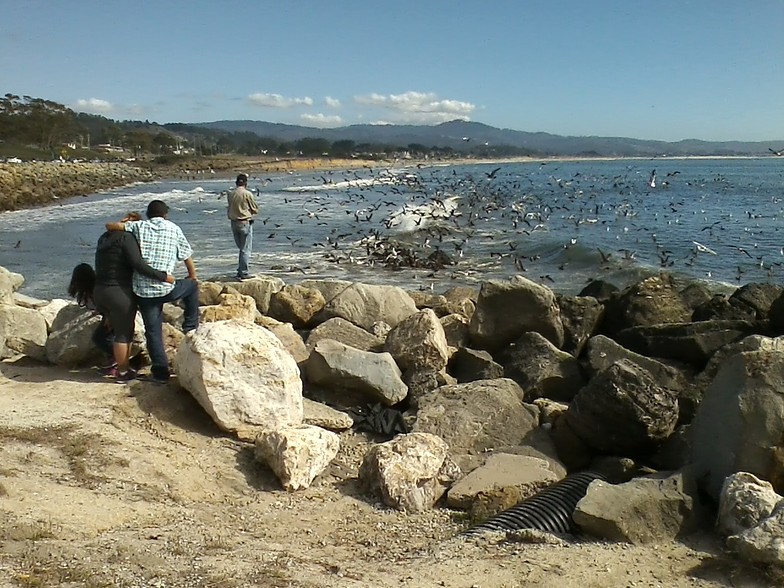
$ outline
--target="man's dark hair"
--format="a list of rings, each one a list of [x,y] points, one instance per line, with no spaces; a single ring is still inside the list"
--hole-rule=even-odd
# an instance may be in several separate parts
[[[159,200],[152,200],[148,205],[146,213],[149,220],[155,217],[163,217],[169,212],[169,208],[163,201]]]
[[[242,185],[243,186],[247,185],[248,179],[248,178],[247,174],[241,173],[237,176],[236,181],[236,185],[238,186]]]

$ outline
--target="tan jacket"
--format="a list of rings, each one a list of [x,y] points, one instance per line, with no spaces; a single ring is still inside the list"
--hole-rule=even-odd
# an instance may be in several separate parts
[[[228,208],[227,213],[228,218],[235,221],[250,220],[258,213],[258,206],[252,193],[243,186],[238,186],[227,195]]]

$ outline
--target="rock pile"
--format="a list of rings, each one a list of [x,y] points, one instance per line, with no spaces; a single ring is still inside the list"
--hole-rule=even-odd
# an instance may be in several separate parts
[[[640,543],[668,540],[693,531],[716,504],[722,504],[718,529],[741,558],[784,565],[780,541],[784,507],[784,353],[781,287],[749,284],[722,301],[697,284],[683,284],[664,273],[622,291],[594,282],[579,296],[561,296],[522,277],[484,283],[478,291],[461,287],[439,294],[404,291],[396,287],[313,280],[290,286],[275,278],[259,277],[241,282],[201,282],[202,326],[185,336],[177,331],[178,311],[167,308],[170,354],[180,381],[222,429],[256,443],[256,456],[274,471],[289,491],[307,487],[337,454],[340,436],[333,434],[352,426],[351,414],[371,404],[400,410],[408,432],[377,442],[356,473],[366,490],[391,507],[414,511],[431,508],[439,501],[490,516],[576,470],[599,470],[610,482],[594,481],[573,516],[584,532],[607,539]],[[0,357],[21,353],[42,360],[71,365],[89,362],[91,318],[82,310],[62,302],[33,301],[15,293],[24,278],[0,268]]]
[[[154,179],[152,172],[123,163],[30,162],[18,164],[0,163],[0,210],[12,210],[50,203],[56,199],[89,194],[135,182],[150,181]]]

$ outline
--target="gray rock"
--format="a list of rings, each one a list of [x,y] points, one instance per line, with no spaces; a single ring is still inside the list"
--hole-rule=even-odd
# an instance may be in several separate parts
[[[425,369],[438,372],[445,368],[449,357],[446,337],[442,326],[433,310],[428,308],[411,315],[398,323],[387,335],[384,349],[391,354],[402,370],[420,370]]]
[[[531,496],[543,488],[561,479],[550,469],[548,461],[529,456],[499,453],[494,453],[488,457],[483,465],[475,469],[454,484],[447,493],[447,504],[452,508],[468,509],[479,494],[488,495],[499,491],[507,492],[511,489],[515,489],[519,501]]]
[[[558,349],[541,334],[531,331],[523,334],[512,344],[504,350],[502,360],[505,376],[514,380],[524,389],[526,402],[536,398],[543,397],[560,401],[570,401],[586,383],[580,365],[574,356]]]
[[[656,325],[668,323],[681,323],[690,321],[692,309],[686,304],[678,290],[674,280],[668,273],[647,278],[631,286],[618,296],[612,298],[606,302],[606,309],[602,331],[612,336],[622,330],[634,327]]]
[[[436,436],[424,433],[412,433],[405,435],[399,435],[391,441],[373,446],[366,455],[359,469],[359,479],[361,484],[371,492],[380,497],[385,504],[393,508],[414,513],[430,509],[460,473],[458,469],[448,458],[448,445]]]
[[[450,359],[449,364],[449,371],[456,378],[459,383],[463,383],[481,380],[491,380],[504,377],[504,367],[494,361],[492,356],[488,352],[481,350],[475,350],[463,347],[458,349]]]
[[[770,483],[747,472],[738,472],[727,477],[722,487],[719,503],[719,510],[716,524],[718,532],[725,536],[739,534],[758,525],[772,514],[777,505],[784,501],[784,497],[776,493]]]
[[[741,558],[748,561],[756,563],[773,564],[779,566],[784,565],[784,543],[782,539],[784,535],[784,502],[780,502],[770,515],[759,524],[739,534],[727,537],[727,547]]]
[[[7,304],[0,304],[0,358],[5,358],[20,354],[30,357],[39,361],[47,360],[46,345],[48,335],[47,324],[42,314],[35,309]]]
[[[307,347],[311,349],[320,341],[324,339],[330,339],[338,341],[350,347],[364,351],[381,351],[383,348],[384,340],[357,326],[345,319],[339,317],[335,317],[322,323],[309,332],[306,343]]]
[[[687,363],[698,369],[703,369],[714,352],[724,346],[754,334],[767,334],[769,330],[765,322],[733,321],[703,321],[692,323],[668,324],[630,328],[616,333],[614,339],[623,346],[644,356],[671,359]]]
[[[232,282],[231,287],[241,294],[248,296],[254,299],[258,311],[265,315],[268,314],[270,301],[273,294],[283,288],[285,284],[280,278],[263,276],[259,276],[240,282]]]
[[[294,328],[302,328],[309,324],[314,316],[323,309],[326,303],[323,295],[318,289],[310,288],[300,285],[286,285],[280,290],[272,294],[269,305],[269,315],[283,322],[292,324]]]
[[[366,352],[352,348],[333,340],[325,339],[318,342],[313,349],[309,358],[305,364],[305,370],[309,381],[319,386],[330,389],[344,389],[364,393],[370,401],[379,401],[387,405],[393,405],[401,401],[406,397],[408,390],[401,378],[401,372],[390,354]]]
[[[494,380],[484,380],[463,384],[443,386],[421,397],[418,402],[417,418],[413,431],[431,433],[445,440],[453,454],[480,452],[501,446],[520,445],[527,434],[538,425],[538,412],[535,407],[523,403],[523,390],[512,380],[503,378]]]
[[[661,443],[674,431],[678,416],[678,400],[674,392],[658,385],[649,373],[635,364],[622,359],[598,374],[576,395],[563,417],[557,421],[554,431],[557,446],[562,427],[567,427],[592,450],[601,454],[632,455],[651,450]]]
[[[96,348],[92,341],[93,332],[101,323],[101,317],[89,310],[74,304],[61,308],[52,324],[51,331],[46,342],[46,356],[49,363],[70,367],[81,365],[100,358],[101,354]]]
[[[327,405],[307,398],[303,398],[304,420],[305,424],[311,425],[334,431],[341,431],[350,429],[353,426],[354,422],[351,416],[339,410],[334,409]]]
[[[469,337],[475,347],[492,351],[502,348],[515,340],[524,332],[533,331],[540,333],[558,348],[563,345],[564,335],[559,309],[556,303],[555,294],[548,288],[520,276],[514,276],[508,281],[490,280],[482,284],[475,311],[469,325]]]
[[[691,425],[692,462],[705,489],[714,498],[718,500],[724,479],[736,472],[748,472],[764,480],[775,481],[774,490],[784,494],[784,487],[779,486],[784,480],[781,461],[776,459],[777,452],[781,451],[784,438],[784,352],[760,350],[740,353],[727,358],[706,392]]]
[[[440,318],[441,323],[449,346],[455,348],[459,348],[464,346],[468,340],[469,326],[469,319],[457,313],[453,313]]]
[[[571,354],[575,357],[579,357],[582,353],[585,345],[591,336],[597,333],[604,316],[604,305],[594,298],[587,296],[557,296],[557,303],[559,307],[564,331],[564,341],[562,350]]]
[[[576,524],[585,532],[599,538],[638,544],[666,542],[696,529],[697,517],[692,496],[694,492],[694,485],[684,473],[680,472],[672,475],[637,478],[622,484],[613,485],[599,480],[592,482],[585,497],[578,502],[573,517]]]
[[[394,328],[400,321],[417,312],[417,308],[410,296],[401,288],[394,286],[380,286],[355,283],[342,290],[332,298],[327,300],[326,307],[314,318],[315,322],[322,322],[334,317],[341,317],[365,329],[370,331],[376,322],[382,321]]]

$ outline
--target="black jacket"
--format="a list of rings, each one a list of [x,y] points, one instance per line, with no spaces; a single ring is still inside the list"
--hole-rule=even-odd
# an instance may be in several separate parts
[[[167,273],[153,268],[142,258],[138,242],[132,233],[124,231],[107,231],[99,239],[96,250],[95,259],[96,286],[119,286],[131,288],[134,270],[145,276],[161,281],[166,279]]]

